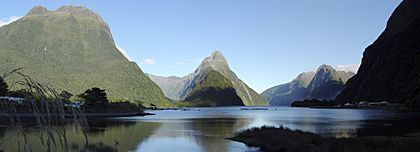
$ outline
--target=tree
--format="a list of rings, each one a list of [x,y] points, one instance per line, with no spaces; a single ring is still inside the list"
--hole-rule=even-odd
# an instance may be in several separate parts
[[[68,100],[74,95],[69,92],[64,90],[64,92],[63,90],[60,94],[60,97],[65,100]]]
[[[151,103],[150,106],[151,106],[153,110],[157,110],[157,106],[155,104]]]
[[[0,96],[5,96],[8,92],[8,85],[7,84],[1,76],[0,79]]]
[[[100,89],[100,88],[95,87],[90,89],[89,89],[84,92],[84,93],[80,95],[83,100],[84,98],[84,106],[89,107],[93,107],[104,108],[109,102],[105,90]]]

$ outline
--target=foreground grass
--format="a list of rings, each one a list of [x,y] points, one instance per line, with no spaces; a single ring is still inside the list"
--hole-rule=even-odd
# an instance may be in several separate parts
[[[370,137],[348,138],[343,138],[339,139],[330,137],[331,138],[322,137],[316,134],[299,131],[295,131],[282,127],[278,128],[272,127],[264,127],[258,128],[253,128],[237,133],[235,137],[229,139],[247,144],[248,146],[260,147],[262,151],[271,152],[338,152],[336,151],[345,152],[393,152],[397,151],[404,152],[416,152],[420,150],[420,133],[408,135],[404,137]]]

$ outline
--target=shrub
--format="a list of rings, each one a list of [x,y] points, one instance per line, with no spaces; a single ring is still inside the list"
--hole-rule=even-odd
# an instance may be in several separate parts
[[[5,96],[8,92],[8,85],[7,84],[1,76],[0,79],[0,96]]]

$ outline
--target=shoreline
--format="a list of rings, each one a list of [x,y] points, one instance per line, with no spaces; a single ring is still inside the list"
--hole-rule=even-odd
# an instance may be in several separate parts
[[[308,107],[303,107],[306,108],[323,109],[364,109],[381,110],[399,110],[399,108],[391,106],[343,106],[339,107],[333,106],[312,106]]]
[[[130,113],[84,113],[83,115],[87,118],[103,118],[122,117],[127,117],[142,116],[155,115],[154,113],[140,112],[132,112]],[[32,118],[37,116],[33,113],[18,113],[18,115],[17,116],[21,118]],[[36,114],[39,116],[46,117],[50,116],[51,117],[60,117],[63,115],[61,114],[56,114],[53,113],[49,114]],[[12,117],[16,117],[16,115],[12,114],[0,114],[0,119],[2,119]],[[72,114],[64,114],[64,117],[67,118],[72,118],[75,116]]]
[[[258,147],[263,151],[270,152],[285,151],[283,152],[306,151],[318,152],[331,151],[363,152],[387,152],[402,151],[413,152],[420,149],[420,132],[403,135],[393,136],[369,136],[346,138],[322,137],[316,134],[297,130],[291,130],[287,128],[281,127],[280,128],[264,126],[260,128],[253,128],[242,131],[238,133],[233,137],[227,138],[226,139],[246,144],[247,146]]]

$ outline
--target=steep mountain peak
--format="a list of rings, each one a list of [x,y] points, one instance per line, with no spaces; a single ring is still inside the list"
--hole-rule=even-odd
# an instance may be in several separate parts
[[[304,72],[299,74],[296,79],[305,79],[309,77],[310,78],[314,76],[315,74],[315,72],[311,71],[307,71],[309,72]]]
[[[320,66],[317,70],[315,74],[315,78],[314,79],[318,81],[320,80],[323,81],[335,80],[339,80],[339,78],[337,74],[337,72],[333,67],[329,65],[324,64]]]
[[[311,71],[307,72],[304,72],[298,75],[294,80],[294,81],[298,83],[296,84],[300,86],[300,87],[304,87],[304,88],[308,87],[309,84],[314,77],[315,76],[315,72]]]
[[[326,64],[322,64],[317,70],[317,74],[319,72],[326,71],[326,72],[334,70],[335,72],[335,69],[331,66]]]
[[[99,29],[103,31],[108,35],[108,39],[114,43],[110,29],[106,22],[102,18],[102,17],[97,14],[89,9],[83,6],[79,6],[65,5],[67,6],[62,6],[55,11],[51,11],[46,8],[42,6],[36,6],[31,9],[26,16],[19,20],[31,19],[29,20],[36,20],[39,22],[43,22],[47,24],[44,26],[56,26],[61,28],[66,26],[73,27],[91,27]],[[82,33],[90,33],[92,34],[96,32],[87,32],[91,30],[83,29],[87,31]],[[67,25],[65,26],[56,23],[61,23]],[[80,25],[85,24],[87,25]]]
[[[209,58],[208,56],[208,61],[213,62],[223,62],[227,64],[227,61],[224,56],[220,51],[216,50],[215,51],[214,50]]]
[[[34,15],[43,15],[48,13],[49,11],[48,9],[42,6],[36,6],[32,8],[27,14],[27,16]]]
[[[218,50],[214,50],[211,55],[211,57],[215,58],[220,57],[224,58],[223,54],[219,51]]]
[[[122,53],[117,49],[114,42],[109,28],[103,20],[96,20],[100,17],[85,7],[64,6],[54,11],[50,11],[40,5],[30,10],[27,16],[23,17],[11,24],[1,27],[0,34],[0,71],[5,71],[19,67],[24,67],[23,72],[39,82],[58,90],[56,91],[65,90],[74,93],[79,93],[91,87],[98,87],[106,89],[108,96],[113,99],[126,99],[132,101],[140,100],[146,104],[152,103],[159,106],[170,106],[172,103],[165,98],[162,90],[145,75],[138,65],[126,59]],[[12,76],[11,80],[19,80],[19,77]],[[20,89],[18,85],[15,89]]]
[[[86,17],[88,17],[100,19],[102,20],[102,18],[100,17],[95,13],[89,9],[83,6],[79,6],[65,5],[67,6],[62,6],[55,11],[55,12],[59,12],[64,13],[71,14],[75,16]]]
[[[91,10],[83,6],[79,6],[65,5],[66,6],[61,6],[61,7],[54,11],[50,11],[46,8],[42,6],[36,6],[31,9],[28,13],[27,16],[45,15],[58,14],[69,14],[75,17],[80,17],[93,19],[98,21],[104,24],[106,24],[101,17]]]
[[[212,69],[220,72],[224,74],[225,74],[226,70],[230,69],[229,68],[227,61],[221,52],[217,50],[215,50],[215,52],[214,50],[210,56],[205,58],[201,64],[201,66],[204,70],[205,69],[208,67],[212,68]]]
[[[335,98],[337,94],[341,91],[344,85],[351,77],[355,75],[353,72],[345,71],[337,71],[329,65],[323,64],[317,69],[316,73],[312,71],[302,73],[297,76],[293,81],[270,88],[264,91],[262,94],[267,100],[271,105],[281,105],[290,106],[291,103],[295,101],[309,99],[325,99],[329,100]]]
[[[215,50],[211,55],[205,58],[195,71],[184,78],[188,79],[181,88],[180,87],[176,97],[183,101],[187,97],[188,97],[190,93],[193,89],[197,87],[197,84],[203,81],[210,81],[205,79],[206,75],[208,75],[210,71],[215,71],[219,73],[224,77],[231,82],[235,90],[237,95],[240,97],[244,104],[248,106],[267,105],[266,101],[263,97],[253,90],[242,81],[236,75],[229,67],[227,61],[221,52]],[[220,83],[219,79],[218,81],[212,83]]]

